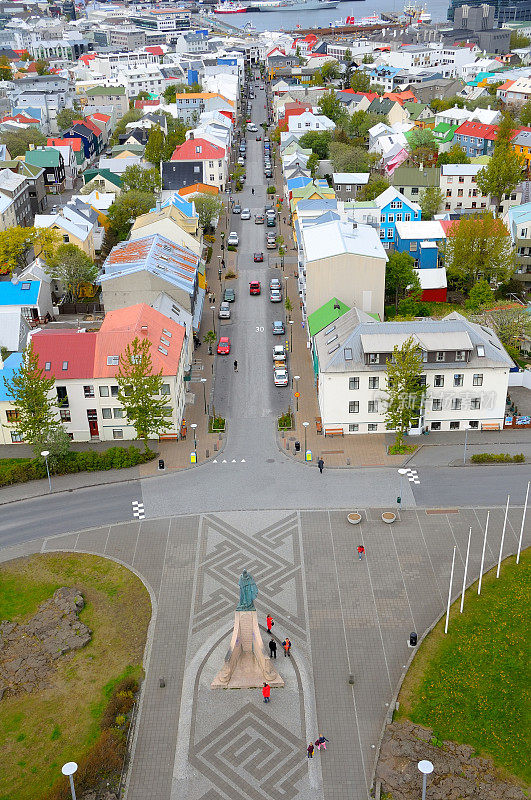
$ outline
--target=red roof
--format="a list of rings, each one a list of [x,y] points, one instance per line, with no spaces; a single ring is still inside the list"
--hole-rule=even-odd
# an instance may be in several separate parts
[[[12,116],[6,116],[0,121],[4,122],[9,121],[13,121],[17,122],[21,124],[31,124],[40,123],[40,120],[30,117],[28,117],[22,114],[16,114]]]
[[[91,61],[95,59],[96,55],[96,53],[86,53],[82,55],[81,55],[79,59],[80,60],[87,65]]]
[[[135,108],[142,109],[146,107],[157,107],[161,104],[159,99],[155,99],[153,100],[135,100]]]
[[[90,114],[90,119],[94,119],[99,120],[105,122],[109,122],[112,116],[97,112],[91,115]]]
[[[466,121],[457,128],[454,135],[464,135],[471,136],[482,139],[492,140],[496,140],[498,129],[498,125],[488,125],[477,122],[470,122]]]
[[[417,98],[411,90],[406,90],[399,92],[388,92],[383,94],[383,98],[398,102],[401,106],[405,102],[418,102]]]
[[[225,149],[215,145],[203,138],[188,139],[181,145],[176,147],[171,157],[170,161],[184,160],[189,161],[193,160],[218,159],[224,158],[225,154]]]
[[[46,377],[53,377],[57,380],[74,379],[92,379],[94,371],[94,358],[97,332],[88,332],[48,330],[39,332],[33,334],[31,340],[39,361],[39,365],[45,372]],[[50,370],[44,369],[49,362]]]
[[[78,124],[83,124],[87,128],[93,132],[97,136],[101,136],[102,132],[100,128],[95,125],[89,118],[83,118],[85,119],[75,120],[73,123],[74,126]]]
[[[147,46],[146,48],[145,46],[145,51],[158,56],[163,56],[164,52],[160,46]]]
[[[59,138],[47,138],[47,146],[70,146],[74,152],[81,152],[83,147],[83,143],[82,139],[77,137],[63,139]]]

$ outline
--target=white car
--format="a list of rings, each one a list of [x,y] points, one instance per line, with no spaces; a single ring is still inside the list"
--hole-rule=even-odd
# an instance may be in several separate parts
[[[273,349],[273,362],[285,362],[286,356],[284,345],[275,345]]]
[[[251,218],[251,210],[248,208],[243,208],[241,212],[240,218],[243,220],[250,220]]]
[[[228,245],[237,246],[239,245],[239,238],[237,233],[235,232],[230,232],[229,235],[227,242]]]
[[[218,316],[221,319],[230,319],[231,315],[231,310],[229,302],[222,302],[220,305]]]
[[[288,377],[288,372],[286,368],[276,368],[274,371],[274,382],[275,386],[283,387],[288,385],[289,378]]]
[[[281,282],[279,278],[272,278],[270,281],[270,290],[281,290]],[[268,238],[269,240],[269,235]]]
[[[254,133],[258,132],[258,130],[257,126],[253,123],[249,123],[247,126],[247,130],[250,132]]]

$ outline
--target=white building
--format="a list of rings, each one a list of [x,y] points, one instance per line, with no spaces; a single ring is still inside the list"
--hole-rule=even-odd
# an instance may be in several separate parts
[[[448,164],[441,167],[440,188],[445,200],[444,211],[449,212],[480,212],[491,207],[491,195],[483,195],[477,184],[477,175],[484,167],[483,165],[469,164]],[[510,196],[505,196],[499,209],[505,213],[510,206],[519,205],[522,199],[522,185],[514,189]]]
[[[288,124],[288,132],[302,135],[307,132],[312,131],[332,131],[336,127],[334,122],[324,115],[314,113],[306,111],[299,115],[289,117]]]
[[[426,386],[426,397],[420,409],[417,423],[409,432],[418,434],[427,429],[434,431],[478,429],[494,425],[503,428],[509,371],[513,364],[495,333],[487,328],[470,322],[456,312],[440,320],[425,319],[408,322],[378,322],[354,307],[313,338],[314,357],[318,370],[318,397],[323,428],[342,428],[344,433],[386,432],[387,364],[395,346],[399,347],[412,336],[423,355],[423,382]]]

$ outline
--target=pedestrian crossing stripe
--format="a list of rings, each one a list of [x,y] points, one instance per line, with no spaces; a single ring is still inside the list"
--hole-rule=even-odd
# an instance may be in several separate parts
[[[143,502],[132,500],[132,508],[133,516],[138,519],[141,520],[145,519],[145,510]]]

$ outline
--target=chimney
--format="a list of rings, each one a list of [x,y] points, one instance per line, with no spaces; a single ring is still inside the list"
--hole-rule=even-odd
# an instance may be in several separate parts
[[[142,325],[141,328],[141,333],[146,336],[147,336],[148,330],[148,326],[146,325]]]

